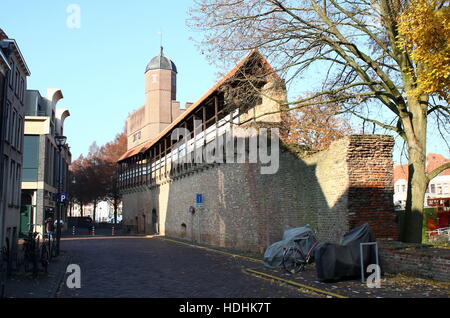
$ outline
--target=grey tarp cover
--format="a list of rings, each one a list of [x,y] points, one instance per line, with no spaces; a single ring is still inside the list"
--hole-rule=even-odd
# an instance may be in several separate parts
[[[323,281],[333,281],[361,276],[360,243],[371,242],[376,242],[368,224],[364,224],[348,233],[341,238],[340,244],[326,243],[320,243],[315,250],[315,257],[317,276],[318,280]],[[365,269],[370,264],[375,264],[375,250],[373,246],[363,246],[363,264]]]
[[[277,242],[273,244],[267,248],[264,254],[264,264],[266,267],[273,268],[281,267],[282,263],[284,248],[288,248],[295,245],[294,240],[301,238],[306,238],[300,241],[302,251],[307,254],[309,250],[316,240],[313,230],[307,225],[305,226],[291,229],[284,231],[282,241]]]

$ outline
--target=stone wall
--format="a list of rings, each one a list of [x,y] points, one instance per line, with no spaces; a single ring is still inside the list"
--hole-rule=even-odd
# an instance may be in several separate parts
[[[329,149],[301,159],[283,147],[280,152],[280,167],[275,175],[261,175],[259,164],[229,164],[197,165],[181,173],[157,179],[156,183],[144,188],[128,190],[124,195],[123,221],[134,231],[152,233],[152,210],[156,209],[159,219],[159,230],[161,234],[231,248],[261,252],[270,244],[281,239],[284,230],[308,224],[317,231],[318,239],[335,242],[353,227],[368,221],[373,228],[376,236],[396,238],[397,234],[392,205],[392,156],[393,138],[388,136],[364,136],[347,136],[333,143]],[[204,205],[192,214],[188,207],[195,206],[196,193],[203,193]]]
[[[450,282],[450,249],[435,248],[428,245],[420,244],[413,244],[390,241],[380,241],[379,249],[380,253],[380,260],[383,271],[391,273],[400,273],[412,276],[435,280],[439,281]]]

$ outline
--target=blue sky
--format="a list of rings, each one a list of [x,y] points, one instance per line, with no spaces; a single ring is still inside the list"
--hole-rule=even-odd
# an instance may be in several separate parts
[[[47,88],[61,88],[65,97],[57,106],[69,108],[71,113],[65,124],[65,133],[68,137],[74,159],[81,153],[86,153],[89,146],[94,140],[100,145],[112,140],[123,128],[127,114],[144,104],[144,70],[151,58],[159,54],[160,38],[159,33],[162,29],[165,55],[169,57],[176,63],[178,70],[178,91],[177,98],[182,104],[195,101],[214,84],[217,72],[198,51],[193,41],[188,39],[195,34],[186,27],[187,11],[191,1],[139,1],[133,0],[128,3],[123,1],[89,0],[74,0],[70,1],[52,0],[29,1],[23,0],[1,0],[0,19],[3,30],[18,43],[32,74],[28,79],[28,89],[39,89],[41,94],[45,96]],[[80,9],[81,24],[79,29],[68,28],[66,22],[72,12],[65,12],[70,4],[77,4]]]
[[[16,39],[32,73],[28,80],[28,89],[39,89],[44,96],[48,88],[61,88],[65,97],[57,106],[69,108],[71,113],[65,124],[65,131],[75,160],[82,153],[86,154],[90,144],[94,141],[101,145],[113,139],[117,133],[122,132],[127,114],[144,104],[144,70],[150,59],[159,53],[160,37],[158,33],[162,30],[165,55],[169,57],[176,63],[178,70],[178,81],[177,98],[183,106],[185,102],[193,102],[215,83],[218,70],[209,64],[190,38],[199,38],[198,34],[186,27],[187,10],[193,2],[188,0],[157,1],[153,0],[112,1],[102,0],[38,0],[1,0],[0,19],[0,27],[12,38]],[[449,151],[444,142],[440,139],[436,130],[430,127],[429,134],[428,152],[440,153],[448,157]],[[81,22],[79,29],[72,29],[67,26],[67,21],[71,14],[67,9],[72,4],[79,5]],[[397,142],[394,160],[400,161],[401,142]]]

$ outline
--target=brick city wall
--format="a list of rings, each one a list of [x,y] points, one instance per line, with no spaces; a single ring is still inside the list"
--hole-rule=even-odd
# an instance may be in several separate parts
[[[393,164],[391,151],[394,146],[394,139],[390,136],[366,136],[354,135],[350,137],[350,144],[347,153],[347,159],[349,180],[348,201],[348,212],[350,229],[367,222],[378,238],[398,238],[398,225],[395,221],[394,207],[393,202]]]
[[[149,188],[136,189],[124,194],[124,220],[126,225],[139,232],[151,233],[152,225],[151,217],[153,208],[157,211],[159,218],[159,230],[161,234],[237,249],[262,252],[268,245],[281,239],[283,231],[290,228],[308,224],[317,231],[320,240],[335,242],[354,225],[368,220],[375,229],[375,235],[396,238],[392,204],[385,204],[384,200],[392,202],[392,154],[393,138],[385,136],[349,136],[335,142],[326,150],[302,159],[283,148],[280,152],[280,167],[275,175],[261,175],[259,164],[225,164],[203,165],[192,168],[182,174],[160,179]],[[189,206],[195,206],[196,193],[203,193],[204,205],[193,214],[189,212]],[[365,172],[376,174],[371,178],[362,175]],[[376,226],[377,222],[389,222],[383,226]],[[361,175],[367,181],[357,181]],[[358,152],[363,153],[363,158],[358,157]],[[358,189],[366,189],[367,193]]]
[[[446,282],[450,282],[450,249],[435,248],[428,245],[420,244],[413,244],[390,241],[385,241],[381,240],[379,249],[380,253],[380,260],[383,271],[390,273],[400,273],[416,277]]]

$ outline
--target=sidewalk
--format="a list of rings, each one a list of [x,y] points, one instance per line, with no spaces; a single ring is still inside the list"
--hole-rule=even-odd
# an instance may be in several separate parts
[[[70,256],[62,250],[60,256],[51,260],[53,261],[48,265],[48,273],[40,273],[36,279],[32,277],[31,273],[26,273],[22,270],[21,272],[13,273],[6,283],[6,293],[5,298],[51,298],[55,297],[61,282],[64,277],[67,266],[70,261]]]

